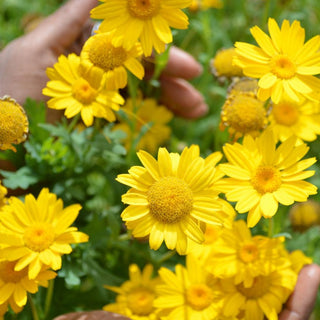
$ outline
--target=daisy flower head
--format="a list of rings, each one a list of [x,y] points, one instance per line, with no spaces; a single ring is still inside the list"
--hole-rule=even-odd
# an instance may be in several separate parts
[[[262,319],[274,320],[278,319],[278,315],[281,310],[283,305],[287,300],[294,288],[297,280],[297,274],[293,271],[290,266],[278,268],[274,271],[266,275],[260,275],[254,278],[251,286],[247,287],[242,283],[236,284],[232,278],[221,279],[220,282],[222,294],[223,305],[221,309],[221,312],[223,316],[233,319],[255,319],[264,320]]]
[[[200,320],[211,319],[215,319],[218,312],[218,307],[217,298],[219,295],[216,284],[216,280],[206,271],[201,263],[191,254],[186,256],[186,268],[180,264],[175,266],[175,272],[163,267],[159,268],[159,275],[164,283],[156,286],[156,291],[159,296],[155,299],[154,306],[158,309],[159,315],[165,314],[164,319],[195,319]]]
[[[247,222],[249,227],[255,226],[262,217],[267,218],[273,217],[277,212],[279,203],[287,206],[297,202],[302,202],[307,201],[309,195],[317,194],[317,187],[310,183],[304,180],[314,175],[314,170],[305,170],[314,164],[316,161],[315,157],[306,159],[302,159],[310,148],[304,143],[300,145],[296,146],[296,138],[293,136],[283,142],[277,147],[272,130],[265,130],[260,136],[254,139],[249,135],[245,136],[242,143],[226,144],[223,148],[223,150],[228,162],[219,165],[219,169],[228,177],[222,179],[216,183],[216,187],[220,189],[225,194],[228,201],[236,202],[235,210],[241,213],[248,212]]]
[[[140,96],[133,101],[131,98],[127,99],[125,104],[121,110],[125,113],[126,119],[119,114],[119,122],[112,128],[115,130],[121,130],[126,133],[126,137],[123,143],[128,151],[135,144],[137,151],[141,149],[154,154],[158,148],[164,144],[169,138],[171,133],[171,129],[168,124],[173,117],[173,113],[164,106],[158,105],[155,99],[149,98],[144,99]],[[146,132],[143,134],[140,132]]]
[[[26,140],[29,130],[29,124],[27,116],[24,110],[15,100],[8,96],[5,96],[0,99],[0,150],[5,150],[10,149],[16,152],[16,148],[12,144],[18,144]]]
[[[42,267],[38,274],[33,280],[28,277],[28,269],[29,268],[25,267],[18,271],[15,270],[17,262],[15,261],[10,261],[2,260],[0,263],[0,317],[4,315],[7,311],[9,306],[16,313],[20,312],[27,302],[27,293],[36,293],[39,286],[48,287],[48,280],[54,279],[56,277],[56,273],[52,271]]]
[[[235,221],[232,229],[224,229],[215,243],[206,262],[207,270],[216,277],[221,278],[227,278],[234,277],[235,284],[243,283],[244,287],[251,287],[254,281],[254,278],[260,275],[266,275],[275,270],[280,266],[290,264],[289,258],[283,254],[284,246],[284,239],[280,237],[274,238],[270,238],[258,235],[252,237],[251,233],[244,220]]]
[[[114,45],[112,41],[114,38],[114,32],[97,32],[86,41],[80,53],[81,63],[81,67],[86,74],[87,72],[96,74],[103,79],[107,90],[115,90],[123,88],[127,85],[127,69],[134,75],[141,80],[144,76],[144,68],[139,60],[142,55],[142,50],[140,45],[138,42],[134,42],[130,48],[126,48],[121,45]]]
[[[129,169],[129,174],[119,174],[116,180],[131,187],[127,193],[122,196],[122,201],[129,205],[121,214],[122,220],[126,222],[127,229],[132,230],[132,235],[137,238],[149,237],[149,244],[152,249],[157,250],[164,241],[169,250],[176,249],[179,254],[186,254],[188,247],[188,238],[201,244],[204,240],[204,234],[200,224],[223,225],[228,222],[229,212],[225,212],[222,203],[222,199],[218,198],[218,194],[212,186],[214,184],[216,171],[214,166],[200,156],[199,146],[194,145],[186,147],[181,154],[168,152],[165,148],[159,148],[157,160],[141,149],[137,154],[144,167],[136,166]]]
[[[103,307],[104,310],[121,314],[128,317],[133,320],[154,320],[158,319],[153,303],[156,297],[156,286],[161,282],[159,277],[152,277],[153,270],[153,266],[149,264],[145,266],[142,272],[136,264],[131,264],[129,267],[129,280],[125,281],[120,287],[106,286],[104,287],[116,293],[117,293],[116,302]]]
[[[282,100],[277,103],[273,103],[270,110],[269,119],[270,126],[274,132],[277,139],[284,141],[292,135],[294,135],[298,138],[299,142],[304,141],[314,141],[320,133],[320,103],[308,99],[304,99],[298,102],[288,98]]]
[[[16,272],[28,267],[28,278],[35,279],[41,271],[42,267],[46,266],[56,270],[61,269],[61,256],[72,252],[71,244],[79,243],[88,241],[88,236],[71,226],[77,217],[81,206],[76,204],[63,208],[63,202],[47,189],[43,188],[36,200],[32,194],[26,195],[24,204],[20,199],[14,197],[10,197],[7,205],[2,208],[0,219],[1,224],[0,235],[0,258],[4,258],[10,261],[16,261],[15,268]]]
[[[65,109],[64,113],[67,118],[71,118],[80,113],[83,121],[86,126],[92,125],[95,117],[103,118],[111,122],[116,120],[114,112],[120,109],[120,105],[124,103],[124,100],[118,92],[114,90],[106,90],[100,75],[96,73],[92,73],[84,75],[80,71],[80,57],[75,54],[69,54],[67,57],[62,55],[58,58],[58,62],[51,68],[47,68],[47,74],[50,80],[48,81],[46,86],[43,90],[43,94],[52,98],[47,103],[49,108],[60,110]]]
[[[252,27],[250,31],[259,46],[254,45],[242,42],[236,42],[235,45],[237,54],[234,59],[235,64],[242,68],[245,75],[251,77],[259,79],[259,85],[258,96],[263,102],[269,98],[275,103],[279,103],[285,93],[293,100],[298,101],[303,97],[318,99],[320,87],[320,80],[315,75],[320,74],[320,35],[316,36],[305,43],[305,30],[301,27],[300,22],[295,20],[292,24],[287,20],[282,21],[281,29],[273,18],[269,18],[268,22],[269,36],[265,33],[257,26]]]
[[[103,3],[91,10],[91,18],[103,20],[99,29],[104,32],[114,31],[112,42],[115,46],[122,46],[126,49],[132,48],[137,41],[140,40],[143,52],[145,56],[151,56],[153,48],[159,53],[164,52],[166,44],[171,43],[173,39],[170,27],[178,29],[186,29],[188,26],[188,18],[181,9],[188,7],[193,0],[182,0],[178,1],[164,0],[124,0],[112,1],[102,0]]]

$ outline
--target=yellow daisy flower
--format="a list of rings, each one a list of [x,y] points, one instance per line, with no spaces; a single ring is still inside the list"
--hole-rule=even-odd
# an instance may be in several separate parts
[[[201,243],[205,240],[200,223],[206,223],[214,225],[220,225],[227,224],[229,212],[223,212],[224,208],[220,202],[224,201],[218,197],[217,193],[212,186],[216,178],[216,170],[210,161],[206,161],[199,156],[200,151],[198,146],[194,145],[184,149],[181,155],[174,153],[169,153],[164,147],[158,150],[158,162],[148,153],[141,149],[137,154],[144,167],[135,166],[130,169],[128,174],[119,174],[116,180],[132,188],[122,196],[122,201],[129,206],[122,212],[121,217],[126,223],[128,229],[132,231],[133,236],[139,238],[149,236],[149,244],[152,249],[157,250],[164,240],[169,249],[176,249],[178,253],[183,254],[187,253],[188,239]]]
[[[316,225],[320,225],[320,206],[319,202],[313,200],[309,200],[302,203],[297,203],[290,207],[289,214],[289,218],[292,228],[296,231],[304,232],[311,227]]]
[[[101,32],[103,33],[98,33],[90,37],[85,43],[80,54],[81,62],[81,66],[84,70],[85,73],[95,73],[101,77],[105,83],[106,89],[111,90],[115,90],[123,88],[127,85],[127,69],[138,78],[141,80],[144,76],[144,68],[138,59],[142,56],[142,50],[140,44],[136,42],[128,49],[120,45],[115,46],[112,42],[114,38],[114,32]]]
[[[103,32],[115,30],[112,41],[115,46],[122,46],[128,50],[140,39],[143,52],[145,56],[150,56],[153,48],[159,53],[165,51],[165,45],[172,42],[172,35],[170,27],[178,29],[186,29],[188,26],[188,17],[180,10],[189,6],[192,0],[181,0],[177,1],[165,0],[149,0],[145,1],[139,0],[124,0],[112,1],[102,0],[102,4],[91,10],[91,17],[94,19],[102,19],[100,30]]]
[[[222,279],[221,282],[222,298],[224,302],[221,311],[222,315],[234,319],[247,319],[263,320],[265,317],[270,320],[278,319],[278,314],[281,310],[283,305],[291,294],[295,286],[297,279],[297,274],[289,267],[284,268],[280,268],[267,275],[262,275],[255,277],[251,287],[245,287],[242,283],[236,284],[232,278]]]
[[[235,64],[242,68],[245,75],[254,78],[259,78],[259,85],[258,98],[264,101],[270,97],[274,103],[279,103],[285,93],[293,100],[298,101],[304,96],[316,98],[315,94],[319,95],[320,81],[315,75],[320,73],[320,35],[316,36],[305,43],[305,30],[300,26],[300,22],[295,20],[291,25],[287,19],[283,21],[280,29],[275,20],[269,17],[268,26],[270,37],[266,34],[257,26],[251,28],[251,33],[260,47],[255,46],[247,43],[237,42],[235,44],[237,54],[234,59]]]
[[[243,283],[244,287],[252,287],[255,276],[266,275],[277,268],[282,265],[288,265],[291,261],[281,253],[284,249],[283,245],[284,239],[280,237],[276,238],[270,238],[258,235],[252,237],[251,233],[244,220],[235,221],[232,229],[224,229],[220,236],[215,243],[212,248],[211,254],[205,263],[208,269],[215,277],[222,278],[234,277],[235,284]]]
[[[276,104],[272,104],[272,106],[269,117],[270,126],[275,133],[275,137],[281,141],[284,141],[292,135],[295,135],[299,140],[308,141],[314,141],[320,133],[320,106],[319,102],[315,102],[307,99],[298,102],[288,99],[282,100]]]
[[[205,10],[210,8],[214,8],[221,9],[223,6],[223,1],[221,0],[192,0],[192,2],[190,6],[187,8],[191,11]]]
[[[99,74],[92,73],[83,75],[79,70],[80,62],[80,57],[71,53],[68,57],[62,55],[58,58],[58,62],[51,68],[47,68],[47,74],[50,80],[47,85],[43,90],[44,95],[51,97],[47,104],[49,108],[60,110],[65,108],[65,117],[71,118],[80,113],[85,126],[89,126],[93,124],[94,117],[104,118],[111,122],[116,120],[114,112],[119,110],[119,105],[123,104],[124,100],[118,92],[114,90],[105,90],[103,81]]]
[[[197,259],[191,255],[187,255],[186,260],[186,267],[179,264],[175,266],[175,273],[168,269],[163,267],[159,269],[159,274],[164,284],[157,285],[156,290],[159,297],[155,299],[154,306],[158,309],[159,314],[164,313],[168,316],[164,319],[195,319],[199,320],[216,319],[218,306],[217,301],[217,297],[216,280],[209,274],[206,271]]]
[[[289,253],[287,252],[291,261],[291,267],[293,271],[297,274],[299,274],[300,271],[303,267],[304,266],[312,263],[313,262],[311,258],[306,256],[301,250],[295,250]]]
[[[121,314],[128,317],[133,320],[154,320],[158,319],[155,312],[156,311],[153,305],[154,300],[156,297],[155,287],[161,282],[159,277],[152,278],[153,266],[149,264],[145,266],[142,272],[136,264],[131,264],[129,268],[129,280],[124,282],[120,287],[106,286],[104,287],[115,292],[118,294],[116,298],[116,303],[109,304],[103,307],[104,310]]]
[[[8,96],[5,96],[0,99],[0,150],[10,149],[16,152],[16,148],[12,144],[18,144],[26,140],[29,130],[29,124],[27,116],[23,108],[13,99]]]
[[[133,100],[129,98],[122,109],[126,114],[126,118],[124,118],[119,115],[119,122],[114,126],[114,130],[123,130],[127,135],[123,143],[128,151],[131,148],[133,144],[137,142],[136,147],[137,150],[142,149],[153,154],[169,139],[171,133],[171,129],[168,125],[169,121],[173,118],[173,113],[164,106],[157,104],[156,100],[151,98],[144,99],[140,98]],[[145,125],[149,125],[145,132],[141,137],[141,130]]]
[[[0,261],[0,303],[1,307],[0,312],[0,317],[6,313],[9,305],[15,313],[20,312],[27,302],[27,293],[37,293],[39,285],[46,287],[48,286],[48,280],[54,279],[56,277],[56,273],[52,271],[45,268],[42,268],[34,279],[30,279],[28,276],[28,268],[26,267],[18,271],[15,270],[17,262],[15,261]]]
[[[237,202],[235,208],[239,213],[249,212],[247,222],[249,227],[253,227],[257,224],[261,217],[270,218],[274,216],[278,209],[278,204],[291,205],[296,201],[301,202],[306,201],[309,195],[316,194],[318,188],[310,183],[303,180],[308,178],[315,174],[313,170],[303,171],[316,162],[315,157],[301,160],[310,149],[306,144],[296,145],[296,138],[292,136],[277,147],[274,138],[273,132],[269,130],[265,130],[258,138],[254,139],[248,135],[244,137],[242,145],[238,143],[233,144],[226,144],[223,148],[224,153],[229,163],[220,164],[218,168],[230,178],[225,178],[217,182],[216,187],[226,194],[227,201]]]
[[[20,199],[13,197],[9,198],[9,204],[2,208],[0,219],[1,224],[0,235],[0,242],[2,246],[0,249],[0,258],[12,261],[18,260],[15,266],[15,271],[20,271],[28,266],[28,278],[35,279],[40,272],[43,265],[50,267],[55,271],[61,268],[61,255],[72,253],[72,248],[69,244],[85,242],[88,241],[88,236],[82,232],[78,232],[76,227],[70,226],[77,217],[81,206],[77,204],[63,208],[63,203],[61,199],[57,199],[56,195],[43,188],[36,200],[31,194],[26,195],[24,204]]]

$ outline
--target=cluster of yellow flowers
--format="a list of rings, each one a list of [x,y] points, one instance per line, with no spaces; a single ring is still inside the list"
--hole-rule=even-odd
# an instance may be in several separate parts
[[[63,208],[63,202],[47,189],[42,189],[37,199],[31,194],[25,195],[25,201],[23,202],[18,198],[13,196],[7,199],[5,197],[7,190],[1,186],[1,193],[3,198],[3,202],[0,211],[0,318],[6,313],[9,305],[16,314],[21,311],[27,302],[27,293],[37,293],[39,286],[48,287],[48,281],[56,277],[55,271],[61,268],[62,260],[60,256],[71,253],[72,247],[69,245],[88,241],[88,236],[70,225],[77,219],[81,206],[77,204]]]

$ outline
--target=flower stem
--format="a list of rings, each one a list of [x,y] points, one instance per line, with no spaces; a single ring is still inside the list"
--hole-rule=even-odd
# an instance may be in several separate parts
[[[49,285],[47,291],[45,303],[44,314],[44,319],[47,319],[48,316],[50,311],[52,300],[54,289],[54,281],[53,279],[49,281]]]
[[[32,314],[32,316],[33,320],[39,320],[39,317],[36,306],[30,293],[28,293],[28,299]]]
[[[273,218],[269,218],[268,221],[268,237],[271,238],[273,237],[274,229],[274,222]]]

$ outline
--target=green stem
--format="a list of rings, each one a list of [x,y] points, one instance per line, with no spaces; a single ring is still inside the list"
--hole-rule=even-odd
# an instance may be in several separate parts
[[[160,266],[161,265],[166,261],[172,257],[176,254],[176,251],[174,250],[170,251],[169,251],[162,256],[157,262]]]
[[[269,218],[268,223],[268,237],[271,238],[273,237],[274,229],[274,222],[273,218]]]
[[[39,320],[39,317],[36,306],[30,293],[28,293],[28,299],[32,314],[32,316],[33,320]]]
[[[44,319],[47,319],[48,316],[51,308],[52,298],[53,298],[54,286],[54,281],[53,279],[49,281],[49,285],[47,291],[45,303],[44,315]]]

